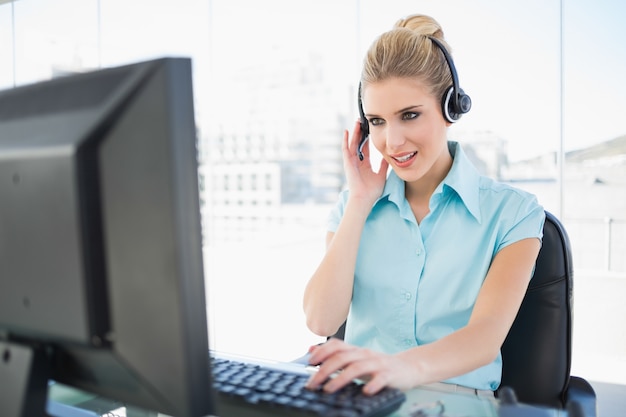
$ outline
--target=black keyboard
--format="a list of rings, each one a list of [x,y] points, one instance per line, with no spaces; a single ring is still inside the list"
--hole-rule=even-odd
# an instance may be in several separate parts
[[[400,407],[407,397],[401,390],[386,388],[373,396],[362,394],[362,385],[355,382],[332,394],[326,393],[321,390],[312,390],[305,388],[309,375],[246,362],[212,357],[214,391],[217,397],[218,413],[219,417],[278,416],[371,417],[381,417],[389,415]]]

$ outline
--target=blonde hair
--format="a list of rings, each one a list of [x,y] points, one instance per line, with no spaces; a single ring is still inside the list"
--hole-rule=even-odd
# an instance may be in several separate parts
[[[438,22],[430,16],[416,14],[397,21],[391,30],[380,35],[370,47],[365,56],[361,78],[361,82],[363,90],[369,84],[392,78],[411,78],[418,79],[426,85],[430,93],[437,97],[442,97],[452,82],[451,74],[444,57],[442,53],[429,37],[434,37],[441,41],[449,53],[450,49],[444,38],[443,30]]]

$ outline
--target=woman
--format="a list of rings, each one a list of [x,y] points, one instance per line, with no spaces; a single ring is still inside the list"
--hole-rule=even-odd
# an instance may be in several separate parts
[[[458,144],[447,140],[447,128],[470,108],[465,101],[459,109],[449,104],[450,97],[468,101],[456,83],[453,62],[447,62],[442,48],[447,48],[440,25],[427,15],[413,15],[396,23],[392,30],[381,35],[368,50],[361,78],[360,99],[370,138],[359,159],[361,125],[357,121],[351,136],[345,131],[342,148],[348,187],[331,215],[325,256],[306,287],[303,303],[309,329],[321,336],[332,336],[347,319],[345,342],[335,339],[310,349],[310,363],[320,364],[319,371],[309,379],[309,387],[333,392],[356,378],[366,380],[363,390],[371,395],[386,386],[407,389],[431,383],[447,390],[492,394],[500,384],[501,366],[500,349],[525,294],[541,244],[544,212],[533,195],[479,175]],[[369,159],[370,142],[383,156],[378,170],[374,172]]]

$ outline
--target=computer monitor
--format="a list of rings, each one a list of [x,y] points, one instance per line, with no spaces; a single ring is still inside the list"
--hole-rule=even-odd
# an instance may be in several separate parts
[[[188,58],[164,58],[86,73],[78,74],[0,92],[0,416],[5,417],[43,416],[49,379],[131,405],[179,417],[198,417],[213,413],[202,250],[191,62]]]

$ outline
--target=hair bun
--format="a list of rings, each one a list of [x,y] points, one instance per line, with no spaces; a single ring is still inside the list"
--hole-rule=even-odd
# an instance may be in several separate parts
[[[420,14],[414,14],[399,20],[395,23],[394,28],[407,28],[421,35],[435,37],[444,41],[444,36],[442,27],[436,20],[429,16]]]

